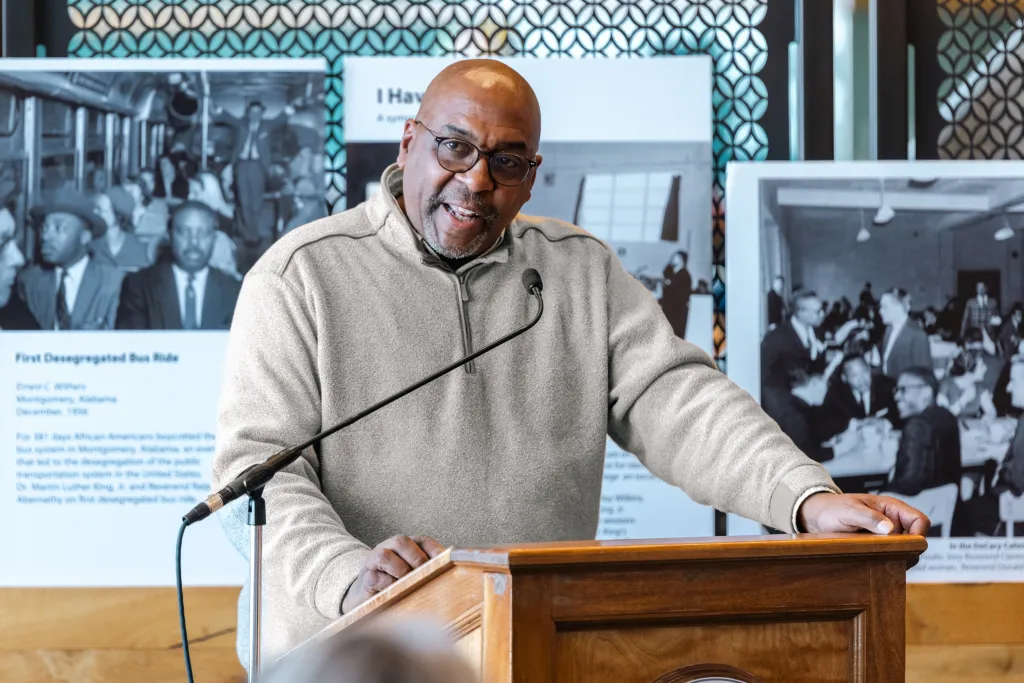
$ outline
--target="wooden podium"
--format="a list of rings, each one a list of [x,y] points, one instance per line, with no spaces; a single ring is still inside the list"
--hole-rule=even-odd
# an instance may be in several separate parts
[[[840,534],[642,541],[578,542],[479,548],[453,548],[345,616],[287,656],[300,656],[305,645],[332,637],[359,620],[381,616],[429,616],[446,625],[467,657],[480,669],[482,683],[693,683],[699,681],[754,683],[897,683],[905,677],[905,573],[927,546],[923,537]]]

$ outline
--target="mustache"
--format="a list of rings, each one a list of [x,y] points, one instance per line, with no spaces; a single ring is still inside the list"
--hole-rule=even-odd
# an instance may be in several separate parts
[[[497,219],[498,211],[476,194],[464,189],[454,189],[441,194],[428,197],[426,203],[428,213],[432,213],[446,204],[457,204],[482,217],[487,223]]]

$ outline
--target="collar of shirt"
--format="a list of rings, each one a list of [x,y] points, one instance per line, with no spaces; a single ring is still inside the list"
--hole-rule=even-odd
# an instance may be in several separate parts
[[[65,272],[67,273],[68,279],[67,285],[76,287],[80,285],[81,281],[84,276],[84,272],[90,259],[87,254],[77,262],[66,268],[56,267],[56,279],[58,288]]]
[[[87,255],[67,268],[55,268],[55,281],[56,291],[59,291],[60,285],[66,271],[67,279],[65,282],[65,300],[69,311],[73,311],[76,304],[78,292],[84,277],[84,273],[91,258]]]
[[[209,270],[208,266],[192,274],[182,269],[176,264],[172,264],[172,268],[179,291],[184,291],[188,283],[190,275],[194,275],[193,286],[197,288],[205,288],[206,281],[208,276]]]
[[[795,316],[791,320],[791,324],[806,347],[810,348],[817,341],[815,336],[813,330],[803,323],[799,321]]]

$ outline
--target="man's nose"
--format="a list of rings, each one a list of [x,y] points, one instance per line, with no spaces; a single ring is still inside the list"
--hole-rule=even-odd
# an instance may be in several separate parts
[[[463,173],[459,174],[462,181],[468,189],[475,193],[480,193],[494,190],[495,184],[491,175],[487,158],[481,155],[477,160],[473,167]]]

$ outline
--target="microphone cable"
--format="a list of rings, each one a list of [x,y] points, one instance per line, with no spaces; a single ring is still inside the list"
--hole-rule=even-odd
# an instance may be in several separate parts
[[[187,635],[183,595],[182,566],[182,544],[184,533],[188,526],[187,522],[183,522],[178,533],[176,547],[176,587],[181,637],[188,683],[194,683],[188,638]]]

